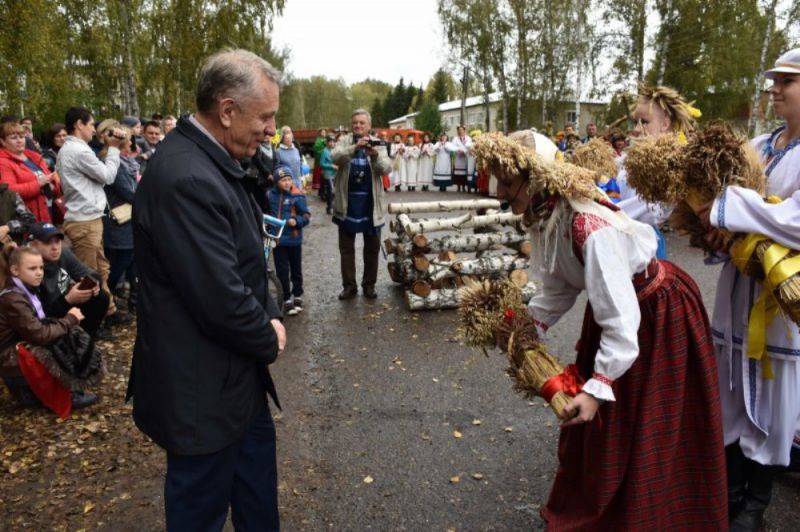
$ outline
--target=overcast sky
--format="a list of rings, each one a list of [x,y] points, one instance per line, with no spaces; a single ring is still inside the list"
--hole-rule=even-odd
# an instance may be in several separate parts
[[[332,78],[342,78],[349,84],[369,77],[395,84],[402,75],[406,83],[425,84],[436,70],[447,60],[441,32],[441,28],[436,11],[437,0],[287,0],[283,15],[274,21],[273,44],[278,48],[288,48],[291,53],[288,70],[296,77],[309,77],[316,74]]]

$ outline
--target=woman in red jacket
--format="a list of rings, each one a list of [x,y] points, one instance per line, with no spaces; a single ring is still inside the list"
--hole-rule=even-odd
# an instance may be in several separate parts
[[[37,221],[50,222],[51,217],[47,202],[48,198],[57,197],[60,193],[57,174],[50,172],[45,162],[37,152],[25,149],[25,141],[24,132],[20,124],[13,122],[8,122],[0,125],[0,143],[2,147],[0,151],[0,182],[9,184],[9,188],[21,196],[29,210],[33,213]]]

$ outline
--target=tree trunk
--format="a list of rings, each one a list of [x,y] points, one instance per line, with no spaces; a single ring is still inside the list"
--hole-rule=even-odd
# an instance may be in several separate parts
[[[762,46],[760,64],[756,78],[755,83],[754,93],[750,115],[748,123],[748,131],[750,138],[758,134],[758,130],[761,95],[761,88],[763,84],[766,56],[770,44],[775,22],[777,4],[777,0],[772,0],[769,10],[766,14],[768,18]]]
[[[462,94],[460,114],[460,125],[464,125],[466,121],[466,102],[469,83],[469,69],[465,64],[464,69],[464,73],[462,81]]]
[[[526,269],[531,265],[527,257],[517,257],[509,255],[502,255],[500,256],[493,256],[455,262],[452,267],[453,270],[463,275],[488,275],[500,272],[508,272],[520,269]]]
[[[526,234],[522,234],[514,232],[505,232],[501,233],[489,233],[473,235],[450,235],[435,239],[429,239],[421,234],[415,235],[413,239],[413,246],[428,253],[438,253],[443,250],[450,250],[456,252],[471,252],[488,250],[500,245],[521,247],[526,243],[528,248],[532,250],[532,245]],[[530,251],[522,254],[530,255]]]
[[[409,310],[413,311],[458,308],[459,296],[459,289],[441,289],[432,291],[427,297],[421,297],[416,295],[408,289],[405,294],[406,302]],[[533,296],[535,292],[535,284],[529,283],[522,288],[522,298],[524,302],[528,302]]]
[[[425,221],[412,221],[407,215],[403,214],[398,216],[398,222],[402,227],[405,234],[411,237],[417,234],[451,230],[458,230],[470,228],[483,227],[491,225],[506,225],[518,223],[522,220],[522,215],[515,215],[512,213],[501,213],[496,214],[477,216],[469,214],[453,218],[437,219]]]
[[[393,202],[388,204],[388,213],[393,214],[409,214],[435,212],[450,212],[467,210],[488,209],[500,209],[501,203],[498,199],[486,199],[464,200],[438,201],[420,202]]]
[[[120,11],[121,24],[120,31],[120,42],[123,52],[124,67],[123,65],[124,75],[121,80],[126,109],[125,113],[135,116],[140,116],[136,86],[135,71],[133,60],[132,44],[130,37],[131,26],[130,15],[130,0],[119,0],[118,4]]]
[[[664,38],[660,52],[661,59],[659,66],[659,71],[657,85],[662,86],[664,78],[667,60],[667,54],[669,50],[671,35],[671,30],[674,16],[673,9],[674,4],[673,0],[667,0],[667,19],[665,29]]]

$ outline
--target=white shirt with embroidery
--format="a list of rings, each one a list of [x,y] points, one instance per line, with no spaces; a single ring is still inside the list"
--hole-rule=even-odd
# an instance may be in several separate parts
[[[596,323],[602,328],[599,348],[595,359],[594,372],[599,378],[591,378],[583,385],[583,391],[601,400],[615,400],[611,386],[605,380],[615,381],[631,367],[639,353],[638,332],[641,317],[637,297],[632,281],[634,275],[644,271],[655,256],[657,247],[655,232],[651,226],[631,220],[632,232],[624,232],[610,225],[599,217],[589,214],[577,214],[584,221],[571,224],[572,231],[552,236],[558,238],[554,267],[543,270],[541,288],[529,304],[529,310],[543,332],[557,322],[573,305],[581,291],[586,290]],[[583,262],[573,253],[573,237],[581,250]]]

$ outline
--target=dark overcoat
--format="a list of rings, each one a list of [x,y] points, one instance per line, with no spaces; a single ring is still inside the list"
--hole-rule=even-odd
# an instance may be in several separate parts
[[[133,417],[138,427],[168,452],[187,455],[217,452],[242,437],[269,393],[277,403],[277,395],[267,366],[278,357],[277,336],[269,320],[281,315],[267,291],[267,267],[263,251],[259,208],[241,184],[245,173],[231,156],[184,116],[179,121],[176,129],[159,146],[136,191],[133,215],[135,255],[138,278],[137,334],[128,392],[133,398]]]

